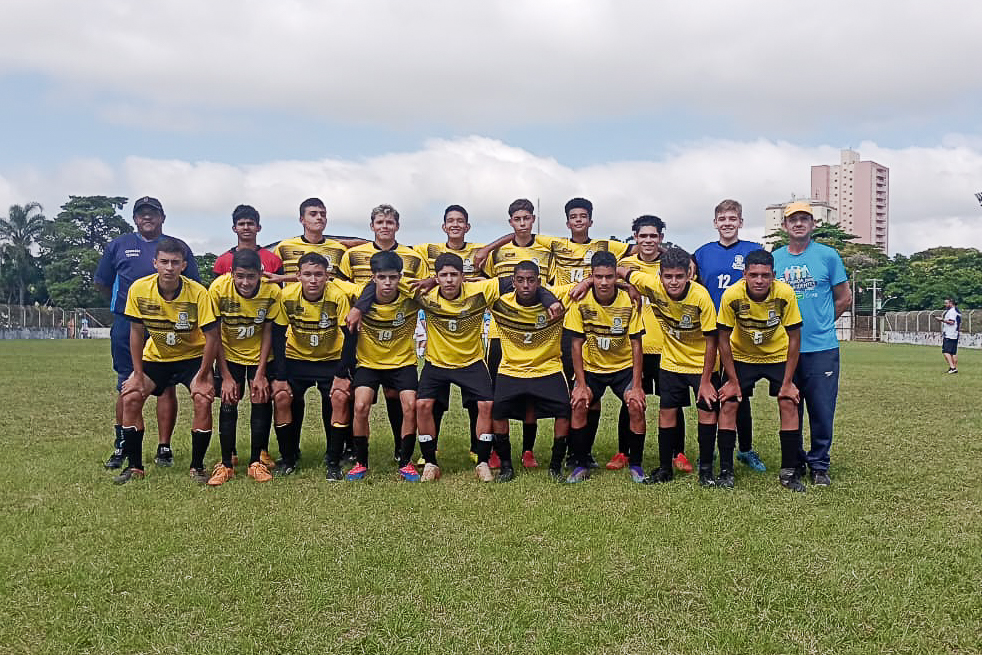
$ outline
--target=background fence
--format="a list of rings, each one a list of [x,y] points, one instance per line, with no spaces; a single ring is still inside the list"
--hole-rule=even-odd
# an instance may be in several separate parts
[[[67,309],[37,305],[33,306],[24,306],[0,304],[0,339],[101,338],[108,338],[112,322],[112,314],[108,308],[78,309]]]

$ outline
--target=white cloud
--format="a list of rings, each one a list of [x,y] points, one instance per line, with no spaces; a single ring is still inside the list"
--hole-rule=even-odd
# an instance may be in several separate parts
[[[492,139],[475,136],[453,140],[430,140],[418,151],[394,153],[362,160],[276,161],[252,165],[129,158],[117,166],[90,160],[71,162],[52,171],[34,168],[11,171],[0,177],[0,208],[39,199],[50,216],[72,193],[159,197],[168,211],[167,232],[187,239],[197,251],[219,251],[231,245],[230,214],[236,203],[254,204],[263,216],[265,242],[298,234],[297,207],[304,198],[317,195],[327,202],[331,232],[365,236],[370,208],[385,201],[398,207],[403,217],[400,239],[407,243],[438,239],[443,206],[460,202],[471,211],[474,241],[490,240],[506,231],[506,207],[517,196],[541,200],[540,220],[546,233],[562,234],[565,230],[562,206],[571,196],[584,195],[595,202],[595,236],[627,235],[631,219],[642,213],[656,213],[668,222],[668,239],[690,249],[715,237],[711,210],[722,198],[733,197],[745,204],[745,238],[762,238],[764,206],[809,193],[809,165],[838,162],[839,150],[828,146],[813,148],[762,139],[748,142],[709,140],[677,145],[659,161],[626,161],[575,168]],[[891,251],[908,253],[939,245],[982,247],[981,210],[972,194],[982,189],[982,146],[974,139],[951,135],[935,147],[888,149],[869,142],[857,146],[864,159],[872,159],[891,168]]]
[[[116,121],[186,129],[197,121],[181,113],[179,107],[273,109],[346,122],[403,126],[407,124],[450,124],[459,129],[487,132],[496,127],[662,114],[701,116],[746,128],[800,130],[847,120],[852,124],[901,127],[953,112],[971,116],[979,97],[977,81],[965,66],[982,58],[982,4],[968,0],[931,3],[835,0],[809,5],[772,0],[751,3],[716,0],[697,3],[575,0],[474,0],[461,2],[372,0],[361,2],[190,0],[135,4],[113,0],[34,0],[6,3],[0,29],[0,73],[41,73],[98,106],[97,113]],[[118,97],[133,99],[113,106]],[[164,109],[143,108],[158,102]]]

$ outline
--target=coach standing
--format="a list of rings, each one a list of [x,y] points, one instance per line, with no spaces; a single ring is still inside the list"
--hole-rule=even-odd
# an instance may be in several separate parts
[[[807,454],[802,450],[802,459],[811,468],[811,482],[819,487],[832,484],[828,473],[838,387],[840,358],[834,321],[851,305],[852,296],[841,257],[834,249],[811,240],[816,224],[808,202],[795,202],[788,205],[784,212],[783,226],[789,236],[789,244],[773,252],[777,277],[791,285],[795,292],[802,318],[800,354],[794,380],[800,391],[803,404],[799,406],[799,416],[807,406],[809,422],[811,447]]]
[[[166,217],[160,201],[152,197],[146,196],[134,201],[133,216],[136,232],[121,235],[108,244],[95,273],[94,281],[98,289],[109,298],[114,321],[111,330],[111,349],[114,369],[117,374],[117,392],[133,370],[129,344],[130,322],[124,315],[129,287],[138,279],[155,273],[153,263],[157,243],[162,235],[162,225]],[[177,405],[173,386],[157,399],[157,415],[159,443],[155,461],[158,465],[173,466],[173,455],[169,442],[175,425]],[[105,464],[106,468],[115,469],[121,467],[125,457],[122,447],[122,398],[118,396],[115,411],[116,416],[114,450]],[[184,246],[187,264],[184,275],[200,282],[199,270],[191,251],[183,241],[178,240]]]

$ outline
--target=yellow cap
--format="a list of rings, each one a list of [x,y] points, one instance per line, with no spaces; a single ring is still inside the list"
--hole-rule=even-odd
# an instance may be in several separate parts
[[[784,216],[786,218],[796,213],[803,212],[813,216],[813,214],[810,203],[801,201],[797,201],[789,204],[785,207]]]

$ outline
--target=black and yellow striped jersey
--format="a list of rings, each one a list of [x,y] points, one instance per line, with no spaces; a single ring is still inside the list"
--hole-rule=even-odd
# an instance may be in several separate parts
[[[483,281],[465,281],[457,298],[450,300],[443,298],[439,293],[439,287],[433,289],[419,298],[419,302],[425,313],[427,339],[425,358],[433,365],[445,368],[458,368],[467,366],[483,358],[483,330],[484,316],[488,306],[500,297],[500,282],[497,278]]]
[[[342,275],[347,279],[356,283],[368,283],[372,278],[370,260],[373,254],[382,251],[375,243],[369,242],[352,248],[347,251],[341,261],[340,268]],[[417,280],[429,277],[427,264],[421,255],[411,247],[397,244],[391,250],[399,255],[403,262],[402,276],[404,279]]]
[[[210,286],[208,291],[214,314],[221,324],[221,337],[226,360],[234,363],[253,366],[258,365],[260,357],[263,329],[265,323],[276,319],[281,307],[279,302],[280,290],[277,285],[260,280],[256,293],[247,299],[236,290],[232,274],[224,274],[215,279]]]
[[[282,240],[277,244],[269,248],[283,261],[283,272],[288,275],[298,273],[298,260],[308,252],[317,252],[326,258],[329,266],[327,272],[330,277],[337,275],[341,260],[347,249],[343,244],[335,240],[326,238],[319,243],[309,242],[302,236]]]
[[[784,282],[775,279],[766,298],[761,301],[751,300],[747,293],[746,280],[741,279],[723,292],[717,324],[731,330],[730,343],[734,360],[746,363],[767,364],[787,361],[789,340],[787,330],[801,328],[802,320],[793,288]]]
[[[645,333],[642,339],[643,354],[660,354],[664,338],[661,330],[661,326],[656,317],[650,301],[645,294],[642,317]],[[640,259],[639,255],[632,255],[619,260],[618,265],[633,271],[639,271],[656,276],[660,274],[660,259],[650,262]]]
[[[596,252],[610,251],[618,261],[628,252],[630,246],[620,241],[607,239],[592,239],[585,243],[576,243],[569,237],[547,237],[540,235],[535,240],[549,246],[553,255],[551,280],[557,285],[562,285],[580,282],[590,275],[592,257]]]
[[[661,326],[664,338],[660,367],[667,371],[690,374],[701,374],[705,363],[706,335],[717,331],[715,307],[707,290],[697,282],[689,282],[681,299],[675,301],[669,297],[662,284],[660,277],[640,272],[633,272],[628,279],[638,290],[649,298]]]
[[[517,302],[515,291],[503,295],[491,305],[490,310],[498,330],[501,346],[502,356],[498,372],[504,375],[527,378],[542,377],[561,372],[560,347],[564,316],[550,319],[546,308],[539,301],[528,307]],[[550,289],[565,306],[569,303],[568,295],[573,285]]]
[[[339,360],[343,343],[342,326],[351,306],[349,296],[332,281],[328,281],[321,298],[314,301],[305,300],[302,291],[302,286],[299,282],[286,285],[281,292],[281,302],[282,310],[277,317],[275,323],[288,326],[286,341],[286,358],[311,361]]]
[[[473,261],[475,252],[482,248],[484,244],[465,242],[463,248],[459,250],[450,248],[446,243],[426,243],[413,246],[414,250],[426,261],[428,276],[435,276],[434,263],[437,257],[444,253],[454,253],[461,257],[463,264],[463,274],[469,278],[481,276],[481,270],[475,269]]]
[[[373,369],[390,369],[417,364],[417,357],[414,336],[417,325],[420,305],[413,296],[400,292],[393,302],[384,304],[375,301],[367,312],[363,312],[358,337],[356,356],[358,365]]]
[[[599,303],[592,288],[584,298],[571,304],[566,314],[565,328],[585,340],[582,350],[584,371],[603,374],[619,372],[632,367],[634,358],[630,338],[640,338],[644,330],[640,312],[625,291],[618,289],[611,303],[607,305]]]
[[[180,275],[180,286],[174,300],[166,300],[160,295],[157,273],[136,280],[128,290],[125,314],[127,318],[143,324],[149,335],[144,347],[143,360],[153,362],[173,362],[203,357],[205,338],[201,329],[215,323],[216,319],[207,289],[199,283]]]
[[[516,264],[522,261],[529,260],[537,264],[540,270],[540,281],[543,285],[548,282],[551,276],[553,257],[550,246],[551,242],[550,237],[536,236],[529,246],[518,246],[513,240],[492,251],[485,262],[483,270],[488,277],[506,277],[512,275]]]

